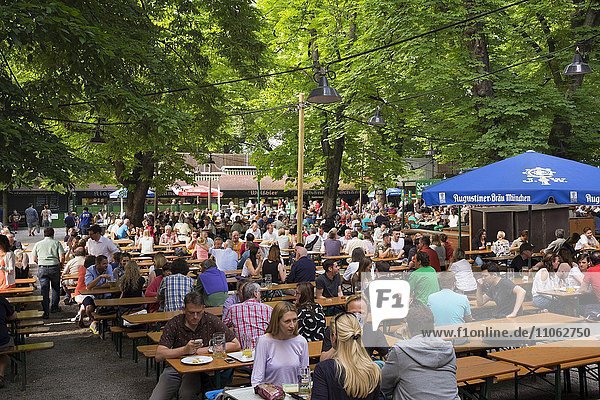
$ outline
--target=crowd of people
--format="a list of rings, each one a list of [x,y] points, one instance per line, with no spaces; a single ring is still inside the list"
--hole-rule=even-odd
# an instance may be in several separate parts
[[[156,353],[156,360],[207,354],[215,334],[222,333],[226,353],[250,348],[255,352],[251,384],[271,383],[280,385],[297,382],[297,370],[309,365],[308,342],[322,341],[322,352],[313,376],[313,397],[335,399],[377,399],[382,392],[398,399],[456,397],[456,357],[451,342],[421,335],[424,330],[473,320],[469,296],[480,306],[494,302],[493,316],[511,318],[521,314],[527,291],[512,281],[495,262],[484,262],[483,257],[470,261],[463,250],[452,246],[447,235],[434,227],[454,225],[455,208],[431,210],[415,202],[402,219],[397,209],[372,205],[361,212],[342,201],[335,218],[322,218],[320,204],[315,200],[306,209],[302,232],[298,236],[288,203],[280,202],[276,208],[252,205],[242,209],[231,207],[220,212],[200,211],[147,213],[140,227],[133,226],[130,219],[91,214],[86,208],[79,216],[71,212],[64,221],[68,231],[63,243],[54,238],[54,229],[46,225],[43,231],[44,239],[33,246],[30,261],[37,264],[45,319],[60,310],[60,289],[66,292],[65,302],[80,305],[73,322],[98,334],[98,326],[93,316],[106,311],[96,307],[96,300],[111,294],[85,294],[88,290],[104,286],[118,286],[121,297],[157,296],[158,302],[147,307],[118,307],[119,314],[184,310],[165,325]],[[488,250],[491,256],[505,257],[514,271],[533,271],[532,301],[542,311],[561,311],[562,305],[539,292],[549,288],[572,287],[595,294],[585,309],[600,314],[600,278],[590,272],[600,271],[600,247],[591,228],[567,238],[563,229],[556,229],[555,240],[542,250],[543,259],[532,263],[532,250],[526,230],[511,242],[501,230],[492,243],[484,229],[473,236],[472,249]],[[410,306],[400,342],[391,347],[380,330],[372,329],[367,296],[370,282],[384,278],[394,263],[406,265],[411,271],[406,278],[411,288]],[[167,365],[153,391],[151,399],[166,399],[177,393],[181,399],[196,398],[197,394],[216,385],[208,374],[180,374]],[[9,228],[0,234],[0,288],[14,285],[15,276],[28,276],[29,259]],[[295,284],[293,291],[278,291],[277,296],[286,298],[273,307],[263,302],[261,283]],[[318,300],[347,296],[343,306],[323,308]],[[151,256],[153,263],[145,277],[134,257]],[[226,271],[242,270],[234,291],[230,291]],[[404,228],[432,220],[430,234]],[[131,250],[123,252],[114,240],[131,239]],[[206,312],[204,308],[222,306],[222,318]],[[190,258],[200,265],[200,271],[190,271]],[[325,256],[320,269],[315,261]],[[480,265],[480,276],[472,270]],[[0,348],[5,339],[0,331]],[[7,307],[5,320],[12,314]],[[424,379],[434,385],[422,385]]]

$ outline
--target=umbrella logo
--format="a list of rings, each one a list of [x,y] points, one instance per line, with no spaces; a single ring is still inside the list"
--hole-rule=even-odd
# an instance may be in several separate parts
[[[566,178],[556,178],[553,176],[557,173],[549,168],[536,167],[534,168],[526,169],[522,172],[527,177],[522,181],[525,183],[533,183],[538,182],[544,185],[549,185],[553,182],[560,182],[562,183],[567,182]]]

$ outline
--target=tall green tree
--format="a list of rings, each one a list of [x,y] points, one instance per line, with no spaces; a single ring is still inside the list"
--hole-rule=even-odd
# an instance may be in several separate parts
[[[264,47],[258,39],[256,32],[259,26],[258,14],[252,2],[243,0],[208,1],[158,0],[154,1],[95,2],[75,1],[17,1],[0,10],[4,18],[4,42],[9,58],[21,67],[21,79],[30,96],[32,108],[43,117],[66,121],[102,121],[102,132],[108,143],[94,147],[87,143],[93,131],[80,124],[69,122],[53,127],[53,132],[72,145],[91,166],[80,178],[98,181],[110,176],[128,189],[127,212],[135,224],[141,224],[147,190],[152,186],[163,192],[175,179],[189,181],[194,178],[180,153],[189,153],[201,161],[209,151],[221,148],[226,141],[218,133],[227,104],[222,90],[208,83],[233,76],[250,74],[258,70]]]

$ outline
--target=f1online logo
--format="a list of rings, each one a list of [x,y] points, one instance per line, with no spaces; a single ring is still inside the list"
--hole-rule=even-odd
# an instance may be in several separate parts
[[[404,280],[384,279],[372,281],[369,285],[369,301],[373,330],[377,329],[382,321],[394,319],[402,319],[407,316],[410,298],[410,286],[408,282]]]

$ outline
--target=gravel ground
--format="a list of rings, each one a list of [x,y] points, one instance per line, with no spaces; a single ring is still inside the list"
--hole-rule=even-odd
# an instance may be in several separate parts
[[[28,383],[26,391],[20,391],[19,383],[7,382],[7,387],[0,390],[0,399],[15,400],[33,400],[37,399],[50,400],[81,399],[87,398],[112,400],[123,399],[137,400],[148,399],[155,384],[155,378],[151,371],[150,377],[145,377],[145,363],[142,355],[137,365],[131,358],[132,341],[124,340],[124,355],[120,360],[108,335],[105,340],[93,335],[88,329],[80,329],[73,323],[68,320],[76,314],[76,307],[61,305],[63,312],[52,315],[47,324],[51,329],[50,333],[33,335],[28,339],[28,343],[47,341],[52,341],[56,344],[54,349],[30,354],[28,360]],[[540,379],[526,383],[532,387],[519,386],[519,399],[544,400],[554,397],[550,392],[543,392],[538,389],[553,390]],[[504,382],[493,386],[491,399],[514,399],[513,382]],[[562,395],[566,399],[579,399],[577,375],[575,370],[572,374],[572,393]],[[590,399],[599,398],[598,384],[590,381]],[[40,240],[40,235],[30,238],[20,231],[18,239],[28,243]],[[64,238],[64,229],[57,229],[56,239]],[[553,382],[553,374],[547,377]]]

